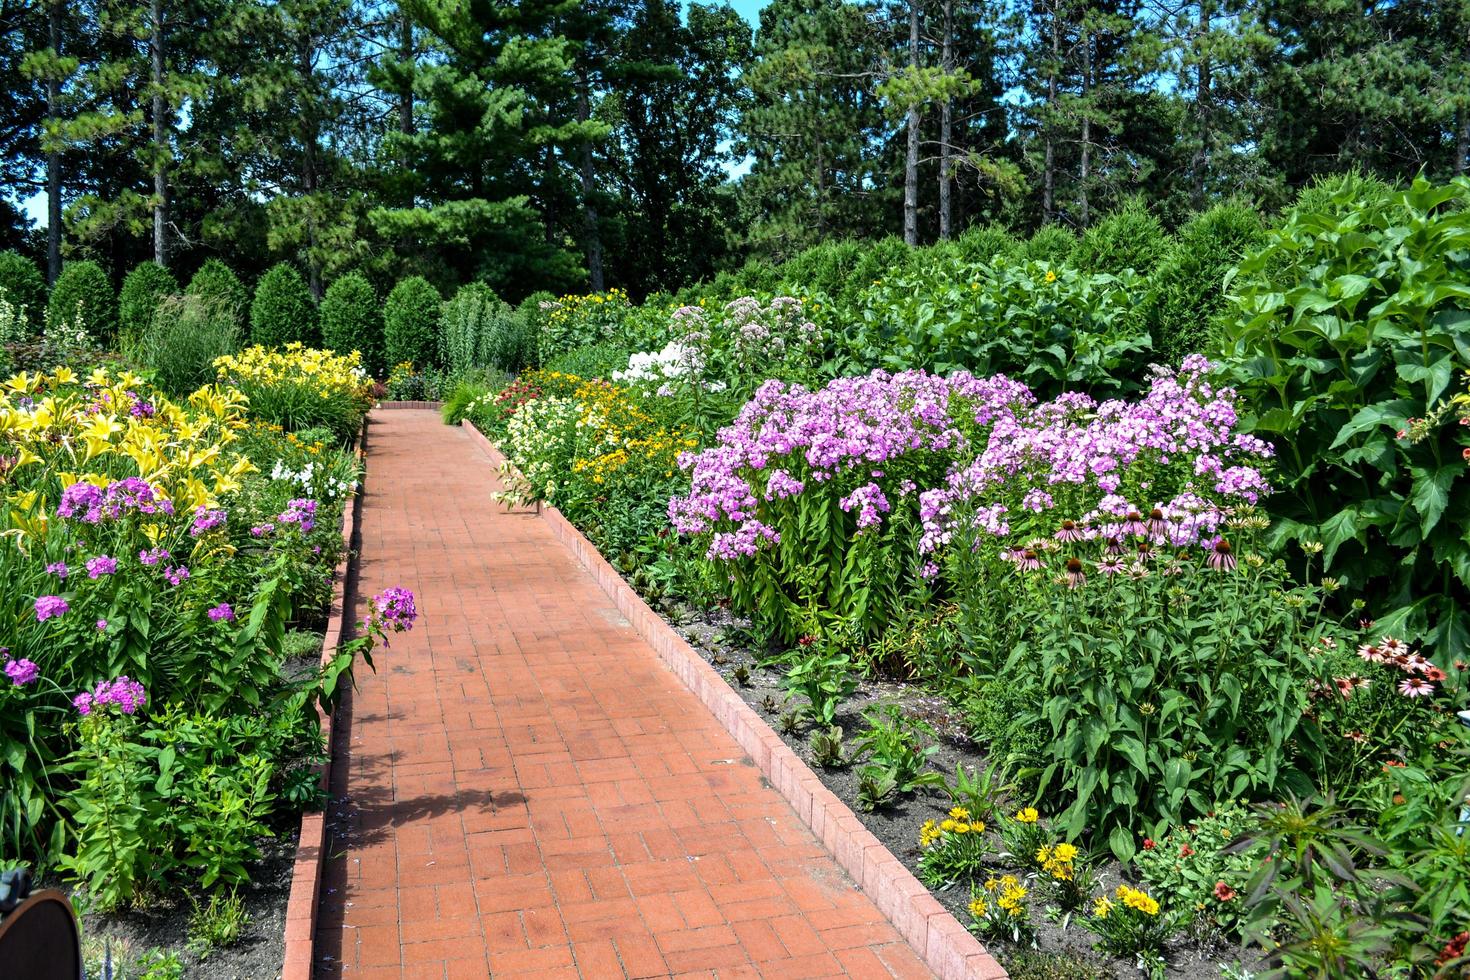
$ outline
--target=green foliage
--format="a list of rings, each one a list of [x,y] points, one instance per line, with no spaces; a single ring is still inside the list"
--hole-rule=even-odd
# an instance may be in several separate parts
[[[186,294],[213,301],[243,329],[245,325],[250,303],[250,293],[229,266],[217,258],[210,258],[205,261],[191,279],[186,288]]]
[[[844,766],[848,763],[843,746],[844,730],[839,725],[832,725],[826,729],[815,731],[811,734],[809,741],[813,762],[820,767],[826,769],[836,769]]]
[[[207,905],[201,905],[196,898],[189,922],[189,948],[201,960],[205,960],[215,950],[231,946],[239,942],[245,929],[251,923],[251,916],[245,911],[243,902],[235,891],[231,891],[227,897],[218,891],[211,895]]]
[[[238,349],[241,337],[237,322],[227,306],[198,295],[163,297],[150,321],[132,346],[131,355],[150,371],[155,384],[171,396],[184,397],[200,386],[210,383],[215,377],[214,360]]]
[[[1008,262],[1021,260],[1024,245],[1004,227],[998,224],[991,223],[970,227],[954,241],[956,252],[964,261],[987,265],[1001,261]]]
[[[1160,264],[1147,305],[1156,350],[1168,363],[1176,363],[1189,353],[1213,353],[1220,345],[1218,321],[1226,306],[1225,279],[1247,253],[1263,243],[1267,235],[1259,214],[1247,204],[1226,201],[1193,218],[1181,228],[1166,257]]]
[[[318,338],[318,313],[305,280],[292,264],[282,262],[269,269],[257,284],[250,309],[250,339],[252,343],[267,347],[281,347],[294,341],[311,346]]]
[[[886,785],[891,782],[895,793],[908,794],[921,787],[944,785],[942,774],[928,768],[928,762],[938,747],[934,742],[936,735],[927,723],[907,716],[899,706],[888,704],[864,713],[870,726],[859,734],[854,756],[866,756],[861,774],[874,778],[875,784]]]
[[[370,282],[361,273],[349,272],[332,283],[326,290],[320,308],[321,335],[324,348],[345,354],[357,350],[361,356],[363,366],[373,378],[382,377],[385,371],[382,307]]]
[[[1039,261],[1059,265],[1068,263],[1079,246],[1076,234],[1063,226],[1053,224],[1040,227],[1022,247],[1022,257],[1028,261]]]
[[[524,314],[500,300],[489,287],[478,282],[461,287],[452,299],[444,304],[440,330],[441,356],[450,372],[459,372],[475,367],[491,367],[514,374],[528,366],[534,355],[534,335]]]
[[[1250,827],[1249,813],[1241,804],[1228,802],[1182,826],[1176,827],[1160,839],[1143,841],[1133,865],[1152,894],[1168,896],[1181,927],[1197,921],[1233,936],[1239,934],[1246,913],[1247,885],[1263,857],[1255,848],[1236,846]]]
[[[107,273],[95,262],[89,260],[67,263],[53,287],[47,310],[47,323],[52,326],[69,325],[80,328],[93,342],[107,342],[116,337],[119,325],[117,298]]]
[[[855,360],[893,370],[921,368],[942,374],[962,368],[978,375],[1002,373],[1028,384],[1041,398],[1079,389],[1104,396],[1134,388],[1151,341],[1140,309],[1148,284],[1131,272],[1092,275],[1035,261],[1015,266],[929,265],[909,273],[891,275],[867,290],[859,307],[860,324],[851,336]]]
[[[1148,211],[1141,198],[1134,197],[1085,231],[1070,258],[1071,263],[1083,270],[1093,273],[1115,274],[1131,270],[1149,279],[1168,252],[1169,240],[1160,222]]]
[[[141,336],[152,322],[154,313],[165,299],[179,294],[179,286],[173,275],[166,269],[154,262],[148,261],[139,264],[125,277],[119,296],[119,322],[123,337],[134,338]]]
[[[544,364],[545,370],[556,371],[585,378],[609,379],[613,372],[626,369],[632,352],[623,342],[611,340],[575,348],[554,358]]]
[[[803,696],[806,700],[803,710],[812,723],[826,727],[833,724],[838,707],[858,689],[859,683],[850,657],[842,653],[819,651],[797,659],[788,670],[783,683],[788,693]]]
[[[546,367],[559,356],[579,348],[624,337],[626,324],[633,311],[626,294],[615,288],[605,293],[563,296],[542,309],[537,344],[538,363]]]
[[[438,336],[442,299],[435,287],[421,276],[414,276],[397,283],[387,298],[384,310],[385,361],[392,366],[408,361],[422,368],[434,366],[438,363],[439,344]]]
[[[12,304],[24,308],[28,317],[38,322],[44,315],[46,307],[46,281],[34,262],[13,250],[0,251],[0,296]]]
[[[1244,261],[1231,289],[1239,318],[1226,329],[1234,380],[1255,408],[1247,426],[1280,447],[1277,492],[1268,503],[1278,516],[1278,538],[1322,542],[1325,570],[1372,603],[1368,612],[1386,633],[1424,640],[1439,658],[1458,656],[1470,643],[1470,552],[1463,515],[1470,513],[1470,485],[1462,452],[1470,442],[1463,426],[1440,426],[1457,375],[1470,358],[1470,178],[1439,187],[1419,180],[1409,191],[1358,199],[1353,181],[1347,181],[1316,210],[1295,209],[1262,249]]]
[[[780,267],[779,272],[785,290],[797,295],[816,295],[838,296],[850,286],[853,272],[864,256],[865,249],[862,244],[850,241],[820,243],[797,255]]]

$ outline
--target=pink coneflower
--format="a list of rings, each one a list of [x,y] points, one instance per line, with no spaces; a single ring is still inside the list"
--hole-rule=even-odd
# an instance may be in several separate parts
[[[1020,569],[1032,571],[1039,570],[1042,566],[1040,558],[1037,552],[1031,549],[1024,549],[1021,553],[1020,557],[1016,559],[1016,564]]]
[[[1006,549],[1002,554],[1002,558],[1007,561],[1016,562],[1020,562],[1026,553],[1026,549],[1018,546],[1014,546]]]
[[[1334,679],[1338,692],[1344,699],[1348,699],[1352,696],[1355,686],[1351,678],[1340,677]]]
[[[1358,656],[1365,661],[1371,663],[1383,663],[1385,659],[1380,649],[1376,646],[1368,644],[1363,644],[1358,647]]]
[[[1123,572],[1125,567],[1120,557],[1112,556],[1105,559],[1097,563],[1097,570],[1102,574],[1106,576],[1110,576]]]
[[[1406,697],[1415,698],[1432,695],[1434,691],[1434,685],[1425,679],[1416,677],[1408,677],[1398,685],[1398,689]]]
[[[1066,577],[1068,588],[1076,589],[1085,583],[1086,579],[1082,562],[1074,557],[1066,560]]]
[[[1364,631],[1371,631],[1376,624],[1376,621],[1370,618],[1363,618],[1359,620],[1359,628]]]
[[[1222,537],[1214,543],[1212,551],[1207,560],[1209,567],[1218,571],[1230,571],[1236,569],[1237,562],[1230,544]]]
[[[1122,554],[1124,550],[1120,537],[1116,536],[1110,536],[1106,539],[1105,550],[1108,555],[1118,555]]]
[[[1447,679],[1447,673],[1440,668],[1431,664],[1430,666],[1423,670],[1424,677],[1431,682],[1442,682]]]
[[[1405,667],[1406,670],[1423,673],[1431,666],[1431,662],[1421,654],[1413,654],[1408,657]]]
[[[1167,523],[1164,518],[1164,514],[1160,508],[1156,507],[1151,509],[1149,517],[1145,525],[1145,530],[1151,535],[1163,535],[1167,529]]]
[[[1135,560],[1127,569],[1127,573],[1130,578],[1134,580],[1142,580],[1149,577],[1150,571],[1146,563],[1141,560]]]
[[[1127,535],[1141,535],[1145,533],[1145,528],[1141,514],[1136,510],[1129,510],[1126,515],[1122,527],[1123,533]]]
[[[1406,656],[1410,653],[1410,646],[1397,638],[1386,636],[1380,640],[1379,647],[1387,657],[1392,657],[1401,655]]]
[[[1067,543],[1074,543],[1083,540],[1084,536],[1082,531],[1074,521],[1064,519],[1055,535],[1056,541]]]

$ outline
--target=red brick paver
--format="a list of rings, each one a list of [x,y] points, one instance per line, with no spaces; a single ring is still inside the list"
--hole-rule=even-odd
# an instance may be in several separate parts
[[[463,430],[443,425],[436,412],[402,410],[375,413],[370,431],[357,595],[365,597],[388,585],[406,585],[418,596],[419,625],[377,655],[378,673],[362,672],[339,727],[333,788],[344,801],[334,812],[317,941],[317,976],[447,978],[838,977],[930,977],[930,973],[865,894],[859,891],[708,710],[667,669],[545,523],[528,513],[507,513],[488,497],[499,485],[492,467]]]

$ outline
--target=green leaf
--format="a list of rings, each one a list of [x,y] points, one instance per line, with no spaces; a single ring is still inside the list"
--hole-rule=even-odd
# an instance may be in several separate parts
[[[1421,519],[1420,526],[1425,537],[1437,525],[1449,501],[1450,488],[1455,480],[1466,468],[1462,461],[1451,462],[1431,471],[1416,467],[1410,470],[1415,476],[1410,498]]]

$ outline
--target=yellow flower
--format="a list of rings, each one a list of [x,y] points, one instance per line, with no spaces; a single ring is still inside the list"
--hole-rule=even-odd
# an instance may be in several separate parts
[[[1157,916],[1160,910],[1159,903],[1145,892],[1141,890],[1132,888],[1124,884],[1120,884],[1116,890],[1117,897],[1127,906],[1150,916]]]
[[[1034,807],[1025,807],[1018,811],[1015,816],[1016,822],[1026,824],[1035,823],[1039,818],[1039,813]]]
[[[950,833],[955,832],[958,823],[952,819],[945,819],[940,824],[940,828],[943,832]]]
[[[977,896],[969,903],[969,910],[972,916],[978,919],[985,917],[988,911],[988,905],[983,898]]]
[[[1056,273],[1051,270],[1047,270],[1045,277],[1045,281],[1049,284],[1054,283],[1057,279]]]
[[[921,847],[927,848],[941,838],[942,834],[938,826],[933,819],[925,821],[920,830],[919,837],[919,842]]]
[[[971,831],[971,824],[964,822],[955,822],[954,831],[957,834],[964,834]]]
[[[969,811],[965,808],[956,806],[949,811],[949,816],[956,820],[967,820],[970,815]]]
[[[1112,903],[1105,895],[1094,899],[1093,910],[1093,915],[1099,919],[1106,919],[1112,908]]]
[[[1060,843],[1054,847],[1053,854],[1056,860],[1063,861],[1072,861],[1078,853],[1078,849],[1069,843]]]

